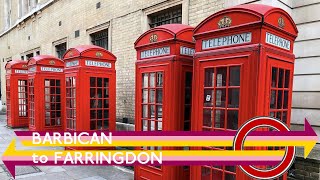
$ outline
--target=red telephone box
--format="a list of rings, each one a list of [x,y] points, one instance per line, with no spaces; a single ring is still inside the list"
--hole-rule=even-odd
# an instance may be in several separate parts
[[[27,62],[20,60],[15,60],[7,63],[5,67],[6,71],[6,92],[7,114],[7,125],[12,128],[23,127],[28,127],[28,96],[27,83],[28,75]]]
[[[72,131],[108,130],[113,131],[115,130],[116,115],[116,72],[115,67],[116,57],[108,51],[100,47],[91,45],[84,45],[72,48],[67,51],[64,56],[65,65],[66,85],[66,129]]]
[[[290,125],[291,104],[294,63],[295,57],[293,53],[293,45],[298,32],[295,24],[287,12],[281,9],[269,6],[253,4],[251,5],[242,5],[223,10],[212,15],[199,24],[194,31],[194,36],[196,40],[195,66],[193,92],[192,130],[199,131],[221,131],[236,130],[246,121],[256,116],[271,116],[280,119]],[[250,179],[245,175],[239,169],[232,166],[193,166],[191,170],[192,179]],[[202,149],[217,149],[208,147]],[[286,176],[279,178],[286,179]]]
[[[154,28],[146,32],[138,38],[135,44],[138,59],[136,62],[136,100],[135,131],[190,131],[191,109],[191,94],[193,63],[194,46],[193,37],[193,27],[180,24],[170,24]],[[189,167],[159,166],[135,166],[135,179],[189,179]],[[159,147],[146,147],[143,149],[159,149]]]
[[[47,55],[40,55],[30,59],[28,62],[28,67],[29,75],[28,73],[29,101],[29,130],[34,131],[59,131],[64,130],[63,126],[65,99],[65,93],[64,89],[65,85],[64,74],[64,65],[63,61],[55,57]]]

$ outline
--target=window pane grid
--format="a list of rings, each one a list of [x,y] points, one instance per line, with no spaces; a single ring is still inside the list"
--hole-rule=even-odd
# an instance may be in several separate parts
[[[76,78],[74,77],[67,77],[66,80],[66,110],[67,128],[69,130],[76,130]]]
[[[94,77],[90,77],[90,130],[108,130],[109,128],[109,79],[107,78]]]
[[[45,102],[45,126],[61,126],[61,81],[57,79],[46,79],[44,80]]]
[[[6,94],[7,110],[7,119],[9,120],[11,117],[11,103],[10,88],[10,79],[7,79],[6,82]]]
[[[142,76],[142,91],[141,89],[142,99],[141,105],[142,113],[141,117],[142,127],[142,131],[162,131],[162,121],[163,113],[162,115],[163,103],[163,81],[164,77],[163,72],[158,72],[143,73]],[[151,146],[153,147],[142,147],[142,149],[149,150],[157,150],[161,149],[161,147],[157,147]],[[149,166],[157,169],[161,169],[161,166]]]
[[[19,117],[27,117],[28,115],[27,111],[28,108],[27,103],[28,105],[28,100],[27,96],[28,98],[27,87],[28,89],[27,82],[28,84],[27,80],[18,80],[18,96],[19,112]]]
[[[204,93],[203,116],[203,120],[202,131],[220,131],[237,130],[238,128],[239,99],[240,93],[240,72],[241,66],[219,66],[215,67],[212,67],[205,69],[204,80]],[[234,166],[202,166],[202,179],[235,179],[236,171]],[[221,147],[218,148],[214,147],[205,147],[202,149],[209,150],[226,150],[229,148]]]
[[[29,113],[30,111],[29,115],[30,125],[33,126],[35,125],[35,114],[34,99],[34,79],[30,79],[28,80],[29,86],[29,106],[30,104]]]

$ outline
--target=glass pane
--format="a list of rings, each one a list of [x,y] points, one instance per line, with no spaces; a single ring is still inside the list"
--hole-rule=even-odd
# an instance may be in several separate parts
[[[60,80],[56,80],[56,86],[60,86]]]
[[[238,129],[238,111],[228,111],[227,114],[227,129],[236,130]]]
[[[105,119],[109,118],[109,110],[104,110],[104,117]]]
[[[104,108],[109,108],[109,100],[108,99],[104,99],[103,102],[104,104]]]
[[[216,86],[219,87],[226,86],[227,69],[227,68],[228,67],[224,67],[220,68],[217,68],[217,81]]]
[[[280,120],[281,120],[282,116],[281,118],[281,112],[276,112],[276,118]]]
[[[157,106],[157,120],[162,121],[162,106]]]
[[[201,169],[201,180],[212,180],[210,179],[211,173],[211,168],[206,167],[202,166]]]
[[[98,88],[97,91],[97,96],[98,98],[102,98],[102,88]]]
[[[52,79],[50,81],[50,86],[55,86],[56,84],[55,85],[55,81],[56,80]]]
[[[55,94],[55,90],[56,88],[55,87],[51,87],[50,89],[50,93],[53,94]]]
[[[109,79],[108,78],[104,78],[104,85],[102,86],[106,87],[109,87]]]
[[[97,78],[97,85],[98,87],[102,87],[102,78]]]
[[[94,77],[90,77],[90,87],[96,87],[96,78]]]
[[[279,75],[278,86],[279,88],[283,88],[283,84],[284,80],[283,82],[284,78],[284,69],[279,69]]]
[[[224,89],[220,89],[216,91],[216,106],[219,107],[225,107],[226,95],[226,90]]]
[[[109,98],[109,89],[108,88],[104,88],[103,91],[103,98]]]
[[[152,105],[150,107],[150,117],[151,119],[155,119],[155,107],[156,106]]]
[[[217,128],[224,128],[225,126],[225,111],[223,110],[216,110],[215,112],[215,116],[214,127]]]
[[[143,75],[142,73],[142,79],[143,77],[142,82],[142,86],[143,88],[147,88],[148,86],[148,73],[144,73]]]
[[[103,114],[102,110],[98,110],[97,113],[97,119],[102,119],[103,115]]]
[[[97,123],[97,128],[98,130],[102,130],[102,126],[103,122],[102,120],[98,120]]]
[[[275,109],[276,107],[276,91],[274,90],[271,91],[270,103],[270,107],[271,109]]]
[[[148,118],[148,105],[143,105],[142,108],[142,117],[144,118]]]
[[[152,89],[150,91],[149,99],[149,103],[154,103],[155,101],[155,91],[156,90]]]
[[[96,121],[90,121],[90,130],[95,130],[96,128]]]
[[[150,73],[150,87],[155,87],[155,73]]]
[[[287,111],[284,111],[282,114],[282,121],[287,124]]]
[[[225,167],[226,171],[232,172],[236,172],[236,170],[235,166],[227,166]]]
[[[185,88],[185,104],[191,104],[192,98],[192,89],[191,88],[187,88],[186,90]]]
[[[212,111],[207,109],[204,109],[203,112],[203,126],[212,127]]]
[[[212,68],[210,69],[206,69],[205,72],[205,76],[204,83],[205,87],[213,87],[213,84],[215,76],[214,73],[214,69]]]
[[[290,70],[286,70],[285,75],[285,88],[289,88],[290,78]]]
[[[204,106],[207,107],[211,107],[215,104],[213,103],[214,97],[214,90],[205,90],[204,93]]]
[[[45,86],[49,87],[50,85],[50,80],[45,80]]]
[[[162,131],[162,121],[161,121],[159,122],[158,123],[158,131]]]
[[[157,87],[162,87],[163,85],[163,73],[162,72],[158,72],[157,75]]]
[[[275,117],[275,112],[270,112],[270,116],[269,114],[270,117]]]
[[[102,128],[107,129],[109,128],[109,122],[110,121],[106,120],[104,122],[103,120],[104,127]]]
[[[288,100],[289,92],[288,91],[284,91],[284,96],[283,109],[287,109],[288,107]]]
[[[236,66],[234,67],[230,67],[230,75],[229,82],[229,86],[240,86],[240,66]]]
[[[45,93],[46,95],[50,95],[50,88],[45,88]]]
[[[96,119],[96,111],[95,110],[91,110],[90,113],[90,119]]]
[[[66,78],[66,87],[70,87],[71,83],[70,85],[70,78]]]
[[[278,69],[274,67],[272,69],[272,78],[271,87],[276,87],[277,79],[277,75]]]
[[[282,105],[283,99],[281,98],[283,98],[282,94],[283,96],[283,91],[281,90],[278,91],[277,104],[277,109],[282,109]]]
[[[212,180],[222,180],[223,179],[223,175],[222,171],[214,170],[213,168],[212,173]]]
[[[163,90],[161,89],[157,89],[156,94],[157,92],[157,103],[158,103],[162,104],[163,94]]]
[[[45,124],[46,126],[50,126],[50,119],[48,118],[45,119]]]
[[[144,131],[148,131],[148,120],[143,120],[142,129]]]
[[[225,176],[225,180],[235,180],[236,178],[236,176],[235,175],[226,173]]]
[[[239,103],[240,89],[236,88],[238,89],[228,89],[228,107],[233,108],[237,108],[239,107]]]
[[[142,98],[142,102],[144,103],[148,103],[148,90],[147,89],[143,89]]]
[[[185,81],[185,87],[192,87],[192,72],[186,72]]]

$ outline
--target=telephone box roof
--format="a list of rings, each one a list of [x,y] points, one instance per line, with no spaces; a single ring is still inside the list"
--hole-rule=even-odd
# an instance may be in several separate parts
[[[64,60],[67,59],[79,57],[83,57],[96,58],[110,60],[116,60],[116,56],[107,50],[101,47],[93,45],[81,45],[68,49],[67,51],[64,55],[63,58]]]
[[[27,65],[27,61],[19,60],[14,60],[12,61],[11,61],[7,63],[6,62],[5,69],[18,68],[27,68],[22,66]]]
[[[219,30],[218,25],[217,27],[213,24],[217,24],[219,20],[223,17],[230,16],[232,19],[232,23],[230,27],[222,29],[225,30],[229,28],[239,27],[250,24],[254,22],[258,23],[262,23],[264,24],[288,33],[296,37],[298,32],[298,30],[291,16],[287,12],[282,9],[271,6],[259,4],[247,4],[243,5],[240,5],[225,9],[213,14],[201,22],[194,30],[194,35],[200,34],[205,31],[212,30]],[[279,18],[283,18],[285,23],[283,27],[279,27],[278,22],[279,24]],[[214,28],[210,28],[205,26],[209,26],[208,23]]]
[[[28,64],[29,65],[45,65],[54,66],[52,65],[57,66],[64,66],[64,62],[56,57],[49,55],[39,55],[34,57],[33,57],[29,59]]]
[[[135,47],[138,47],[146,45],[160,42],[168,40],[180,40],[189,42],[193,43],[193,31],[194,27],[188,25],[180,24],[165,24],[167,25],[162,25],[151,29],[142,34],[136,41],[135,43]],[[157,34],[157,39],[154,43],[150,41],[150,36],[154,34]]]

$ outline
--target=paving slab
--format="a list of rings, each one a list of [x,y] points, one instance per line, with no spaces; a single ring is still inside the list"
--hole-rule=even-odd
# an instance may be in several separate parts
[[[46,174],[51,173],[62,172],[66,171],[65,169],[60,166],[38,166],[39,169],[43,172],[48,173]]]
[[[99,176],[94,176],[92,177],[80,179],[81,180],[106,180],[106,179]]]
[[[0,179],[3,180],[11,180],[13,179],[6,174],[8,173],[3,172],[1,173],[0,174]]]
[[[32,176],[19,179],[21,178],[18,179],[22,180],[73,180],[75,179],[71,177],[64,172],[57,172],[59,173],[55,173],[45,174],[37,176]]]

